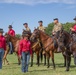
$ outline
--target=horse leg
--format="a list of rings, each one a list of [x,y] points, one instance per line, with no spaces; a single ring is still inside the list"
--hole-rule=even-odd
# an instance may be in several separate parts
[[[54,57],[54,52],[50,51],[50,55],[52,59],[53,67],[55,70],[55,66]]]
[[[66,57],[62,52],[64,59],[64,67],[66,67]]]
[[[6,60],[7,65],[9,65],[9,63],[6,57],[5,61]]]
[[[50,57],[49,53],[45,53],[47,54],[47,68],[49,68],[50,64],[49,66],[49,61]]]
[[[20,57],[19,56],[17,52],[16,52],[18,59],[18,65],[22,64],[21,63]]]
[[[31,59],[31,66],[30,67],[34,66],[33,65],[33,54],[32,52]]]
[[[46,54],[44,54],[44,67],[46,64]]]
[[[69,53],[67,57],[66,55],[66,71],[70,71],[69,70],[71,59],[71,53],[69,56]]]
[[[39,62],[39,50],[37,53],[37,65],[39,66],[40,65]]]

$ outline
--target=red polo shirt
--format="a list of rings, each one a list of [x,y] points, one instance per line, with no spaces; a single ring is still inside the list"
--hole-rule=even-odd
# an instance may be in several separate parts
[[[8,31],[8,34],[12,36],[15,36],[15,31],[12,29]]]
[[[76,23],[73,27],[73,28],[75,31],[76,33]]]
[[[6,50],[6,41],[4,36],[0,36],[0,48],[4,48],[2,49]]]
[[[19,55],[23,54],[22,53],[22,52],[26,52],[29,51],[30,53],[31,54],[32,54],[31,43],[29,40],[26,40],[22,39],[19,44]]]

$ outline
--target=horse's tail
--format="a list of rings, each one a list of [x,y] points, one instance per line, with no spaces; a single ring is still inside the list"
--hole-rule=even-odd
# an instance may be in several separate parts
[[[43,53],[42,55],[43,52],[43,48],[40,53],[41,63],[43,60]]]

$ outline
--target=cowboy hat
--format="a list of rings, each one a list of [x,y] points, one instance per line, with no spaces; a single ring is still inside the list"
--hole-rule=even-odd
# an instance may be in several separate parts
[[[75,18],[72,20],[76,20],[76,16]]]
[[[8,28],[13,28],[12,25],[9,25]]]
[[[0,28],[0,33],[4,33],[3,29]]]

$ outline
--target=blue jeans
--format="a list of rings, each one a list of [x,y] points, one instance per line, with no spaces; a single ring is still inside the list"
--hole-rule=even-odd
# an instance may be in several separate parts
[[[23,52],[22,53],[22,63],[21,61],[22,65],[22,69],[21,67],[22,71],[23,72],[28,72],[28,69],[30,57],[30,53],[28,52],[29,53]]]
[[[9,54],[12,54],[13,53],[13,49],[12,44],[13,43],[9,42],[10,49]]]
[[[4,49],[0,49],[0,69],[2,69],[2,62],[4,54]]]

